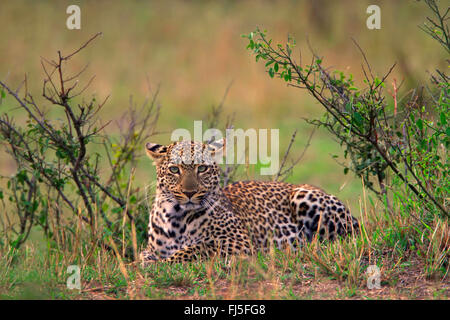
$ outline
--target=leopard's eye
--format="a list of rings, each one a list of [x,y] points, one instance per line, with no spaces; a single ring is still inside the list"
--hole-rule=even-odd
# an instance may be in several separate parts
[[[170,167],[169,168],[170,172],[175,173],[173,174],[179,173],[180,170],[179,169],[177,166],[172,166]]]
[[[198,165],[197,171],[200,172],[204,172],[206,171],[208,167],[205,165],[200,165],[199,167]]]

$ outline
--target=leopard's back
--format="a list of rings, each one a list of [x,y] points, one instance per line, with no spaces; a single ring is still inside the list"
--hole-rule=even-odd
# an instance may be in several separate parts
[[[328,194],[321,189],[307,184],[296,185],[282,182],[262,181],[241,181],[226,186],[223,191],[233,205],[235,211],[246,223],[250,231],[253,243],[258,247],[266,247],[273,240],[280,248],[286,244],[294,245],[302,240],[311,240],[317,231],[322,238],[334,239],[338,235],[344,235],[358,230],[358,223],[343,203],[333,195]]]

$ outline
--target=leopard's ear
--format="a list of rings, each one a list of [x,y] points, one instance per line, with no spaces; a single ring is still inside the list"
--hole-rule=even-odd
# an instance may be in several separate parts
[[[148,157],[156,162],[157,162],[163,158],[167,153],[167,146],[153,143],[146,143],[145,147],[147,155],[150,156]]]

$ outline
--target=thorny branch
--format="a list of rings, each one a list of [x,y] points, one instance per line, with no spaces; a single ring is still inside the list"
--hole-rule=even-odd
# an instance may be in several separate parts
[[[125,112],[123,119],[127,120],[127,126],[119,125],[120,134],[117,140],[101,133],[109,123],[100,124],[97,116],[109,97],[98,103],[94,97],[88,102],[77,103],[75,98],[86,90],[94,80],[93,76],[79,92],[73,92],[79,83],[78,78],[87,70],[88,64],[72,75],[65,75],[65,67],[67,62],[78,54],[102,34],[97,33],[72,53],[64,56],[59,50],[56,61],[41,57],[41,65],[45,75],[42,88],[42,97],[56,107],[62,109],[66,117],[63,123],[49,119],[40,105],[28,91],[26,78],[16,91],[0,80],[0,89],[10,96],[28,115],[27,126],[23,128],[19,126],[5,113],[0,118],[0,136],[19,168],[9,184],[15,205],[21,218],[16,247],[24,242],[34,224],[43,224],[50,236],[47,218],[49,210],[60,212],[63,208],[79,218],[90,226],[92,237],[96,237],[99,217],[112,232],[118,232],[119,224],[111,223],[111,204],[117,208],[112,211],[119,215],[125,212],[132,224],[137,217],[133,214],[140,208],[127,202],[127,193],[124,186],[125,174],[131,170],[146,138],[156,133],[155,128],[159,115],[160,106],[157,102],[158,90],[138,109],[130,102],[130,109]],[[101,156],[99,147],[91,148],[93,144],[102,145],[110,161],[111,169],[105,183],[101,177],[102,173],[99,168]],[[137,187],[129,191],[136,197],[143,197]],[[25,87],[23,98],[18,95],[24,83]],[[70,191],[74,186],[76,193]],[[43,218],[37,218],[38,212]]]
[[[414,194],[422,201],[432,203],[445,215],[448,215],[443,199],[438,200],[413,171],[407,160],[413,158],[414,149],[409,149],[409,153],[391,151],[399,144],[396,129],[397,124],[396,118],[401,117],[408,119],[415,108],[406,108],[400,116],[395,108],[395,115],[387,114],[387,108],[384,93],[385,82],[395,67],[395,63],[383,77],[379,78],[375,76],[364,52],[354,39],[353,41],[363,56],[364,63],[362,66],[367,88],[362,90],[355,87],[352,78],[347,78],[341,73],[337,72],[340,78],[323,67],[321,58],[311,48],[311,61],[309,65],[298,64],[292,56],[292,49],[296,43],[289,37],[286,45],[272,45],[272,40],[266,39],[266,32],[258,29],[248,35],[249,43],[248,47],[256,54],[256,60],[261,59],[265,61],[270,77],[278,77],[286,81],[288,85],[306,90],[325,108],[326,113],[322,119],[309,121],[310,123],[327,128],[345,147],[345,156],[351,158],[352,166],[345,168],[352,170],[358,175],[364,178],[364,184],[382,197],[387,199],[386,180],[386,168],[390,169],[405,185]],[[404,162],[410,174],[403,174],[399,168]],[[372,182],[372,177],[376,177],[380,186],[380,191],[375,188]],[[421,166],[414,166],[420,171]]]

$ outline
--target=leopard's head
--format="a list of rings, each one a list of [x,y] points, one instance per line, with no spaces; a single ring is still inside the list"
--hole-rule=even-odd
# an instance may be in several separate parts
[[[221,156],[225,142],[222,140],[206,144],[200,142],[186,141],[175,142],[169,145],[162,145],[151,143],[147,143],[145,147],[147,154],[154,162],[156,166],[157,176],[157,192],[167,200],[178,203],[184,209],[194,209],[202,206],[204,201],[207,196],[219,188],[220,172],[216,159]]]

